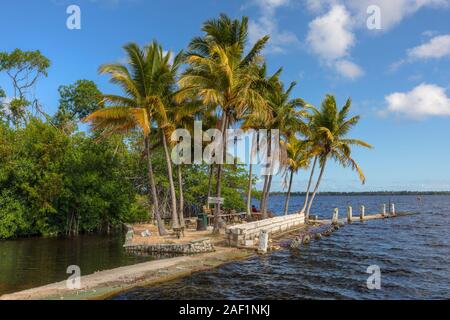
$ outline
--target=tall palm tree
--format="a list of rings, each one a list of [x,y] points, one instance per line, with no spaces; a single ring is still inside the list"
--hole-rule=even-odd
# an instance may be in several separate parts
[[[300,98],[296,98],[292,99],[290,96],[293,89],[297,84],[293,81],[286,90],[283,85],[283,84],[280,80],[277,85],[268,91],[267,97],[272,115],[266,123],[266,129],[279,129],[280,137],[288,140],[293,134],[305,132],[306,129],[306,125],[303,120],[306,115],[306,111],[304,108],[306,104],[304,100]],[[271,186],[272,183],[273,171],[264,177],[265,178],[261,203],[261,209],[263,218],[267,218],[267,209]],[[267,139],[268,143],[268,149],[269,155],[272,151],[270,149],[271,132],[268,131],[268,135]]]
[[[351,156],[351,146],[360,146],[368,148],[373,148],[370,144],[361,140],[346,137],[349,132],[360,120],[360,116],[354,116],[349,118],[349,113],[351,106],[351,99],[348,99],[345,105],[339,110],[336,103],[335,97],[331,95],[327,95],[321,106],[320,110],[315,109],[311,117],[311,129],[313,133],[314,144],[320,151],[318,155],[318,160],[320,168],[320,172],[312,195],[307,208],[306,217],[309,217],[310,210],[324,173],[327,162],[330,158],[336,161],[344,167],[350,167],[358,173],[360,181],[364,184],[365,180],[364,174],[357,162]]]
[[[263,113],[266,107],[266,102],[263,96],[253,85],[258,79],[258,64],[261,60],[260,53],[269,37],[261,38],[250,50],[247,54],[244,53],[247,42],[248,18],[244,17],[240,20],[233,20],[222,14],[219,19],[207,20],[203,26],[204,36],[195,38],[191,41],[186,59],[189,65],[180,80],[181,91],[178,97],[181,99],[186,96],[198,97],[207,107],[217,108],[220,119],[223,147],[221,155],[216,155],[219,161],[217,165],[216,192],[217,197],[221,196],[222,159],[226,153],[225,143],[226,139],[226,130],[232,123],[241,118],[250,110]],[[219,224],[220,204],[216,204],[214,215],[214,233],[219,233]]]
[[[205,111],[205,108],[198,101],[194,100],[190,100],[188,101],[184,101],[180,104],[174,104],[170,107],[168,111],[169,120],[172,126],[175,126],[179,129],[184,129],[188,131],[192,136],[194,133],[194,124],[196,120],[200,119],[202,115]],[[183,183],[182,164],[177,164],[177,170],[179,193],[179,198],[178,196],[179,204],[178,208],[179,210],[179,218],[180,226],[184,228],[185,227],[184,216],[184,198]],[[175,150],[179,153],[181,151]]]
[[[149,181],[153,203],[153,207],[158,226],[158,230],[161,235],[167,234],[160,216],[160,210],[151,160],[151,152],[149,135],[152,127],[155,123],[159,126],[167,160],[172,201],[172,223],[174,227],[178,227],[178,218],[176,208],[176,201],[170,160],[168,155],[167,136],[170,133],[168,123],[166,110],[172,98],[176,82],[176,72],[181,60],[181,53],[175,57],[173,64],[169,62],[171,54],[164,54],[162,48],[156,41],[141,49],[136,43],[130,43],[124,46],[128,61],[127,65],[118,63],[102,65],[99,69],[100,74],[109,74],[111,82],[118,85],[122,88],[124,95],[103,95],[103,103],[108,105],[86,117],[84,121],[90,121],[93,125],[94,129],[101,130],[105,133],[112,132],[125,132],[139,127],[143,132],[147,157]]]
[[[285,173],[285,182],[288,186],[288,191],[286,196],[285,203],[284,214],[287,215],[288,214],[289,204],[293,180],[293,176],[301,169],[309,166],[310,159],[309,148],[309,142],[298,139],[295,135],[291,135],[287,141],[282,141],[282,145],[284,143],[287,154],[287,157],[285,163],[286,168]]]
[[[250,129],[256,130],[256,134],[252,137],[250,154],[249,173],[247,196],[247,216],[251,218],[251,204],[252,198],[253,176],[253,157],[257,154],[259,145],[260,137],[259,130],[267,128],[267,122],[271,120],[272,112],[268,111],[264,113],[256,113],[250,112],[244,116],[244,121],[240,127],[245,131],[252,130]],[[280,69],[271,76],[267,77],[267,65],[264,63],[259,70],[259,79],[254,84],[254,89],[259,91],[265,96],[267,96],[269,92],[278,88],[280,81],[279,76],[281,75],[282,69]]]

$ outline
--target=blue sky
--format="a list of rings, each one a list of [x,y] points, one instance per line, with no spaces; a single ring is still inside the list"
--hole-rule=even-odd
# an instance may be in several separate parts
[[[355,173],[332,164],[327,168],[321,190],[333,191],[398,190],[450,190],[450,0],[226,0],[165,1],[123,0],[45,0],[35,1],[17,0],[2,3],[0,25],[2,32],[0,51],[9,51],[18,48],[25,50],[39,50],[53,62],[47,78],[41,80],[36,89],[36,94],[49,114],[56,110],[58,98],[57,89],[59,85],[72,83],[79,79],[93,79],[104,92],[113,92],[117,89],[107,82],[107,78],[97,74],[97,68],[101,63],[119,61],[123,58],[122,45],[133,40],[143,45],[156,38],[167,50],[177,51],[185,48],[191,38],[199,34],[202,22],[223,12],[234,17],[245,15],[250,18],[250,39],[267,34],[271,35],[271,41],[266,50],[266,58],[271,69],[284,68],[283,80],[299,82],[293,93],[318,106],[326,93],[335,94],[342,105],[349,96],[353,98],[353,112],[363,115],[361,124],[350,134],[374,144],[375,150],[354,150],[354,157],[359,161],[367,176],[367,182],[364,186],[359,183]],[[71,3],[81,7],[81,30],[68,30],[66,9]],[[381,30],[367,29],[367,7],[374,4],[380,9]],[[302,171],[294,181],[293,190],[304,190],[308,175]],[[8,91],[9,87],[4,76],[0,76],[0,85]],[[281,184],[279,176],[275,181],[274,190],[280,190]]]

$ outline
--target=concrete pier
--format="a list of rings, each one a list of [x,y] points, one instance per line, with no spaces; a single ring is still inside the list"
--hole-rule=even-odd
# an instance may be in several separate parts
[[[305,221],[305,216],[302,212],[284,216],[278,216],[273,218],[257,221],[229,226],[226,228],[226,237],[228,245],[236,247],[252,247],[256,245],[256,240],[259,236],[261,230],[265,230],[270,236],[273,234],[279,234],[290,230],[299,226],[304,225]]]

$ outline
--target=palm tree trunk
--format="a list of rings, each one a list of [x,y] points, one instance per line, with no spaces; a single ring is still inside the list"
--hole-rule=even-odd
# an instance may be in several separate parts
[[[291,190],[293,178],[293,174],[294,174],[292,170],[291,171],[289,185],[287,194],[285,203],[285,207],[284,214],[287,215],[288,213],[289,202],[290,200]]]
[[[209,176],[208,186],[207,203],[207,209],[211,208],[210,207],[209,204],[209,198],[211,195],[212,184],[212,180],[214,169],[214,164],[212,164],[210,165]]]
[[[179,213],[180,225],[183,229],[185,227],[184,216],[184,200],[183,187],[182,170],[182,166],[181,164],[177,166],[178,173],[179,191]]]
[[[148,137],[145,137],[145,145],[147,157],[149,183],[150,187],[149,196],[153,202],[153,209],[154,215],[156,219],[158,228],[158,232],[160,236],[167,235],[167,233],[160,215],[160,210],[159,203],[157,195],[156,186],[154,178],[153,169],[152,165],[151,158],[150,146]]]
[[[309,215],[311,207],[319,187],[324,171],[327,162],[327,158],[326,157],[321,167],[321,169],[316,185],[312,196],[307,209],[305,218],[309,219]]]
[[[249,174],[248,182],[247,197],[247,216],[250,217],[251,217],[251,212],[252,212],[251,208],[252,198],[252,181],[253,169],[253,165],[250,161]]]
[[[228,118],[227,120],[227,114],[224,112],[223,114],[221,127],[222,137],[222,158],[218,162],[217,168],[216,191],[216,197],[219,198],[221,197],[221,182],[223,166],[222,164],[226,156],[226,131]],[[218,202],[215,206],[214,219],[214,226],[213,233],[218,235],[219,231],[219,223],[220,209],[220,205]]]
[[[267,219],[268,217],[267,209],[268,201],[270,194],[271,185],[273,176],[272,174],[268,176],[268,179],[267,188],[264,201],[264,205],[263,209],[262,214],[263,219]]]
[[[265,175],[264,178],[264,183],[262,192],[261,196],[260,205],[260,212],[262,212],[263,211],[264,205],[266,194],[268,182],[268,175]]]
[[[252,198],[252,193],[253,179],[252,181],[253,175],[253,162],[252,164],[253,158],[253,149],[251,149],[250,154],[249,174],[248,184],[247,197],[247,216],[250,217],[251,217],[251,212],[252,212],[251,208]]]
[[[163,145],[164,147],[165,155],[167,166],[169,183],[171,200],[172,222],[172,229],[176,229],[180,228],[180,226],[178,218],[177,208],[176,197],[175,187],[173,179],[173,173],[171,160],[168,148],[167,139],[164,132],[162,132]]]
[[[313,165],[306,192],[305,199],[303,207],[301,211],[301,213],[304,213],[306,209],[308,202],[309,195],[313,177],[314,175],[315,169],[317,162],[318,157],[316,156],[314,159]]]

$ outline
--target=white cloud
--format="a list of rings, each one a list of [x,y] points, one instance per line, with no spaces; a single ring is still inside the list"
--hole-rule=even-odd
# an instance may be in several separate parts
[[[280,7],[289,5],[290,0],[258,0],[253,2],[253,4],[258,6],[260,11],[260,16],[255,20],[251,20],[249,23],[249,39],[252,44],[266,35],[270,35],[270,40],[267,46],[267,51],[273,53],[280,53],[285,52],[287,47],[292,46],[298,46],[300,42],[297,37],[293,32],[286,30],[280,30],[276,16],[276,10]]]
[[[348,55],[350,48],[355,44],[355,38],[351,30],[351,23],[350,16],[345,7],[338,5],[332,7],[328,13],[313,20],[309,25],[309,31],[307,37],[307,41],[313,52],[317,54],[324,60],[334,60]]]
[[[410,59],[424,59],[441,58],[446,56],[450,56],[450,35],[441,35],[433,38],[428,42],[414,48],[408,50],[408,54],[407,54]]]
[[[3,97],[5,98],[0,98],[0,112],[2,112],[6,115],[8,116],[11,115],[10,105],[11,101],[15,98],[11,97]]]
[[[450,98],[447,96],[445,88],[432,84],[423,83],[406,93],[398,92],[393,93],[385,97],[387,107],[384,113],[394,113],[415,119],[419,119],[431,116],[450,116]]]
[[[342,75],[346,77],[351,79],[355,79],[363,75],[365,73],[364,72],[359,66],[352,62],[347,60],[337,60],[335,64],[336,70]]]
[[[440,35],[432,38],[432,39],[425,43],[416,47],[407,50],[407,57],[398,61],[394,63],[390,66],[390,71],[395,71],[404,64],[413,62],[418,60],[437,59],[446,57],[450,57],[450,35]]]
[[[363,75],[362,69],[354,63],[348,60],[350,53],[350,49],[355,45],[355,37],[352,31],[353,26],[350,14],[343,5],[335,5],[331,7],[330,11],[323,15],[316,18],[310,23],[306,41],[311,51],[318,56],[325,65],[335,69],[341,75],[353,79]]]
[[[380,7],[381,11],[381,19],[382,29],[386,30],[391,28],[401,22],[404,18],[413,14],[419,10],[426,7],[448,7],[450,4],[450,0],[305,0],[307,7],[311,12],[316,13],[324,12],[329,7],[339,4],[344,5],[347,7],[358,26],[365,28],[367,17],[367,8],[371,5],[376,5]]]

